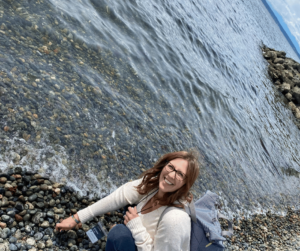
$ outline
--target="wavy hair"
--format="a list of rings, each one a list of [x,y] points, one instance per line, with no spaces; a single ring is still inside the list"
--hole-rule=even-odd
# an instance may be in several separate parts
[[[199,164],[198,159],[199,153],[194,150],[189,151],[183,151],[168,153],[164,155],[155,163],[153,167],[147,170],[140,175],[140,178],[143,178],[141,183],[136,187],[138,192],[142,195],[149,195],[150,192],[155,189],[158,189],[159,185],[159,181],[160,175],[164,167],[171,161],[175,159],[180,158],[188,161],[188,166],[186,176],[186,183],[182,187],[175,191],[166,193],[161,199],[158,199],[160,205],[174,206],[183,208],[182,200],[187,200],[189,203],[192,199],[192,194],[190,193],[190,189],[196,180],[199,174]],[[176,200],[180,204],[174,204]]]

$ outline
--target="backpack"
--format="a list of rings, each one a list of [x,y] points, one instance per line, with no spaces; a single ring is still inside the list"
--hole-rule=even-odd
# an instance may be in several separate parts
[[[225,216],[218,212],[217,206],[219,201],[219,196],[216,194],[208,190],[205,195],[195,202],[192,201],[185,209],[191,218],[191,228],[190,251],[223,251],[225,248],[222,242],[226,240],[225,236],[229,236],[230,238],[233,234],[232,223]],[[229,230],[227,231],[222,231],[218,219],[221,218],[228,220]],[[167,207],[163,212],[160,217],[158,221],[157,228],[165,212],[173,210],[179,210],[175,207]]]

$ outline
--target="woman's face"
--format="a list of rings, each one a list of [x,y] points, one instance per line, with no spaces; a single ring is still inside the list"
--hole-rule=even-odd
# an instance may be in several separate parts
[[[183,186],[186,182],[186,179],[180,180],[178,176],[175,171],[171,172],[169,172],[167,166],[170,165],[169,169],[170,168],[174,167],[176,171],[180,171],[182,174],[186,175],[187,173],[188,165],[188,161],[184,159],[178,158],[170,161],[163,169],[160,175],[159,182],[159,191],[160,193],[173,192],[177,190]]]

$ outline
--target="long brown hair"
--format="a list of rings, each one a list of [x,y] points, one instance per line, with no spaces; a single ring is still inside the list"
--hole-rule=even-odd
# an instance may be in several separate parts
[[[164,155],[155,163],[153,167],[147,170],[139,176],[143,179],[141,184],[136,187],[138,192],[142,195],[147,195],[153,190],[159,188],[159,181],[160,175],[164,167],[171,161],[178,158],[184,159],[188,161],[188,166],[186,176],[186,183],[182,187],[175,191],[166,193],[163,198],[158,200],[161,205],[184,207],[183,206],[180,200],[184,200],[191,201],[192,197],[191,193],[189,191],[192,186],[196,180],[199,174],[198,152],[194,150],[189,151],[183,151],[168,153]],[[179,201],[180,204],[174,204],[175,201]]]

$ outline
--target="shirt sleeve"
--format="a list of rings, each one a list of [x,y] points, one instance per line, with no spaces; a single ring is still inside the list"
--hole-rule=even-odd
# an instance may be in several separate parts
[[[109,195],[90,206],[78,212],[78,216],[81,222],[84,223],[99,215],[102,215],[110,211],[116,210],[121,208],[129,204],[133,204],[138,202],[143,196],[138,193],[135,187],[141,183],[143,179],[139,179],[134,181],[126,183]]]
[[[169,211],[163,216],[158,228],[153,241],[146,229],[143,225],[140,217],[135,218],[127,223],[127,226],[130,230],[135,241],[138,251],[186,251],[190,249],[190,242],[191,222],[190,218],[187,213],[182,210],[174,209]]]

